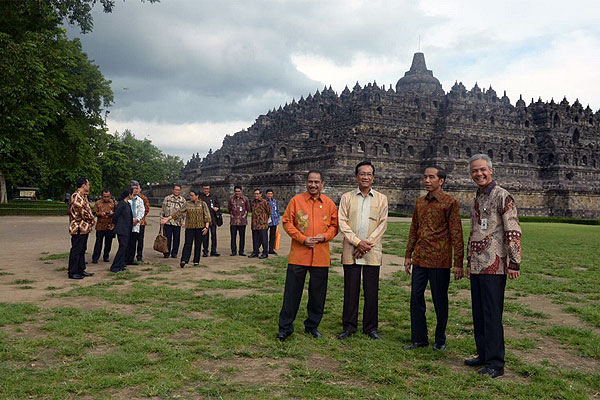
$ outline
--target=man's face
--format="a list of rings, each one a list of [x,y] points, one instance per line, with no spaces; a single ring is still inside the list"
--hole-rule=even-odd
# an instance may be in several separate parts
[[[242,190],[240,189],[235,189],[234,192],[236,198],[240,198],[242,195]]]
[[[266,193],[266,197],[269,201],[273,199],[273,192],[271,191],[267,192]]]
[[[111,198],[111,196],[110,192],[107,193],[103,192],[102,195],[102,200],[105,202],[109,202]]]
[[[474,161],[470,165],[470,173],[473,180],[480,188],[487,186],[492,180],[493,169],[489,168],[487,161],[483,159],[479,159]]]
[[[444,179],[440,179],[437,174],[438,174],[438,170],[435,168],[427,168],[424,173],[423,178],[424,185],[425,189],[429,192],[433,192],[437,190],[441,187],[444,182]]]
[[[255,200],[260,200],[262,197],[262,193],[260,191],[256,190],[255,192],[254,190],[254,196]]]
[[[373,183],[374,179],[373,168],[368,165],[364,165],[359,167],[357,175],[355,177],[360,189],[370,189]]]
[[[177,186],[176,185],[173,189],[173,195],[177,197],[178,196],[181,194],[181,187]]]
[[[138,186],[132,186],[133,195],[135,195],[133,196],[139,195],[140,191],[140,187]]]
[[[83,186],[82,184],[82,189],[84,194],[88,194],[89,193],[90,185],[89,180],[86,180],[86,182]]]
[[[307,190],[311,196],[319,196],[323,188],[324,184],[319,173],[310,173],[307,180],[306,184]]]
[[[210,195],[210,186],[203,186],[202,189],[204,195],[206,196]]]

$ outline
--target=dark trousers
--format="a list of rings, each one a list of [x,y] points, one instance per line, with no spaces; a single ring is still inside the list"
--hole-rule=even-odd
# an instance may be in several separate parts
[[[142,252],[143,252],[144,240],[145,231],[146,225],[140,225],[140,230],[137,241],[137,260],[140,261],[143,259]]]
[[[102,251],[102,245],[104,240],[104,245],[103,260],[108,260],[112,245],[112,241],[114,237],[114,232],[111,230],[96,230],[96,238],[92,258],[93,263],[99,261],[100,254]]]
[[[426,305],[424,295],[428,280],[429,281],[437,320],[435,335],[435,343],[440,345],[446,343],[446,329],[448,317],[448,290],[450,279],[450,268],[426,268],[413,265],[412,272],[411,297],[410,309],[411,313],[411,339],[413,343],[424,343],[428,342],[428,335],[426,319]]]
[[[182,253],[181,261],[187,263],[188,263],[191,255],[192,249],[192,243],[194,246],[194,252],[193,263],[199,263],[200,259],[200,255],[202,242],[203,238],[202,232],[202,228],[185,228],[185,239],[183,248]]]
[[[269,247],[269,252],[271,252],[271,253],[275,251],[274,246],[275,248],[276,237],[277,225],[273,226],[269,226],[268,231],[269,237],[268,241]]]
[[[240,237],[239,244],[239,254],[243,254],[245,246],[245,235],[246,225],[237,226],[239,225],[230,225],[231,245],[231,250],[232,254],[236,254],[236,237],[238,233]]]
[[[490,368],[499,369],[503,368],[505,363],[505,352],[502,319],[504,299],[504,294],[506,282],[506,275],[471,274],[471,287],[472,309],[475,339],[478,354],[480,359],[484,360],[486,366]]]
[[[85,270],[85,254],[87,246],[88,234],[75,234],[71,236],[71,247],[69,255],[68,274],[70,276],[77,274],[82,274]]]
[[[212,223],[209,227],[209,232],[205,235],[203,237],[203,253],[205,256],[208,254],[209,242],[209,235],[210,237],[210,243],[211,241],[210,252],[212,254],[217,253],[217,226],[213,224]]]
[[[263,255],[268,256],[268,236],[267,229],[257,230],[252,229],[253,250],[252,254],[258,255],[260,251],[261,245],[263,250]]]
[[[137,246],[137,242],[139,237],[139,233],[137,232],[131,232],[129,239],[128,248],[126,254],[126,260],[127,264],[133,264]]]
[[[117,252],[114,257],[113,262],[110,268],[111,271],[116,272],[125,268],[127,263],[126,259],[126,255],[129,248],[129,244],[130,234],[121,235],[123,234],[117,234],[118,244],[118,248]]]
[[[170,254],[175,259],[177,256],[180,243],[180,239],[181,227],[172,225],[165,224],[163,227],[163,231],[167,239],[168,254],[167,252],[166,256]]]
[[[304,322],[305,328],[310,330],[318,327],[323,315],[327,289],[328,275],[329,268],[325,267],[312,267],[288,264],[282,308],[279,317],[279,332],[292,333],[294,330],[293,323],[296,317],[300,304],[307,272],[311,273],[310,274],[308,291],[307,318]]]
[[[366,266],[353,264],[351,265],[344,265],[344,291],[343,318],[343,330],[353,333],[357,331],[361,275],[362,270],[364,300],[363,313],[363,332],[366,333],[377,331],[378,325],[378,301],[379,279],[380,266]]]

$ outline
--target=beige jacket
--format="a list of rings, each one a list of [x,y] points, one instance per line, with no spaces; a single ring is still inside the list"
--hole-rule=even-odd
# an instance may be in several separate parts
[[[361,240],[366,240],[375,244],[372,249],[363,257],[365,265],[380,266],[382,263],[382,247],[381,240],[387,228],[388,210],[388,201],[387,196],[372,189],[368,196],[372,196],[370,205],[368,234],[368,238],[360,238],[356,235],[358,220],[358,204],[359,196],[361,196],[359,188],[342,195],[338,211],[339,229],[344,236],[342,263],[347,265],[356,263],[352,253]]]

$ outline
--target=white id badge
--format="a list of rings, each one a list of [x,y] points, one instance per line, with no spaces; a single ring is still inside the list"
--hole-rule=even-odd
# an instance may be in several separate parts
[[[483,218],[481,221],[481,229],[483,230],[487,230],[488,228],[488,220],[487,218]]]
[[[243,210],[243,208],[241,205],[240,207],[240,212],[244,211]]]

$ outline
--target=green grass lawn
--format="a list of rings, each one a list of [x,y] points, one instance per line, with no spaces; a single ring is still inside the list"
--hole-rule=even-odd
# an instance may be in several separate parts
[[[462,360],[475,352],[467,280],[451,283],[447,351],[435,352],[429,348],[409,352],[402,348],[410,341],[409,277],[401,271],[380,282],[380,341],[372,341],[359,333],[342,342],[334,339],[341,330],[343,276],[331,272],[325,314],[319,330],[325,335],[319,341],[302,332],[307,303],[305,295],[295,324],[296,332],[283,344],[275,339],[285,277],[286,258],[271,258],[261,264],[223,272],[223,279],[185,280],[185,289],[173,276],[171,267],[165,264],[148,264],[134,272],[119,273],[110,281],[86,287],[75,286],[67,293],[47,293],[66,306],[48,308],[32,304],[0,304],[0,399],[152,398],[297,399],[422,399],[587,399],[600,397],[600,226],[523,223],[523,249],[522,278],[508,283],[505,313],[507,375],[495,380],[479,378],[475,370],[462,365]],[[390,223],[384,251],[403,256],[409,223]],[[427,305],[430,335],[435,317],[430,300]],[[251,278],[242,282],[234,278],[239,275]]]

